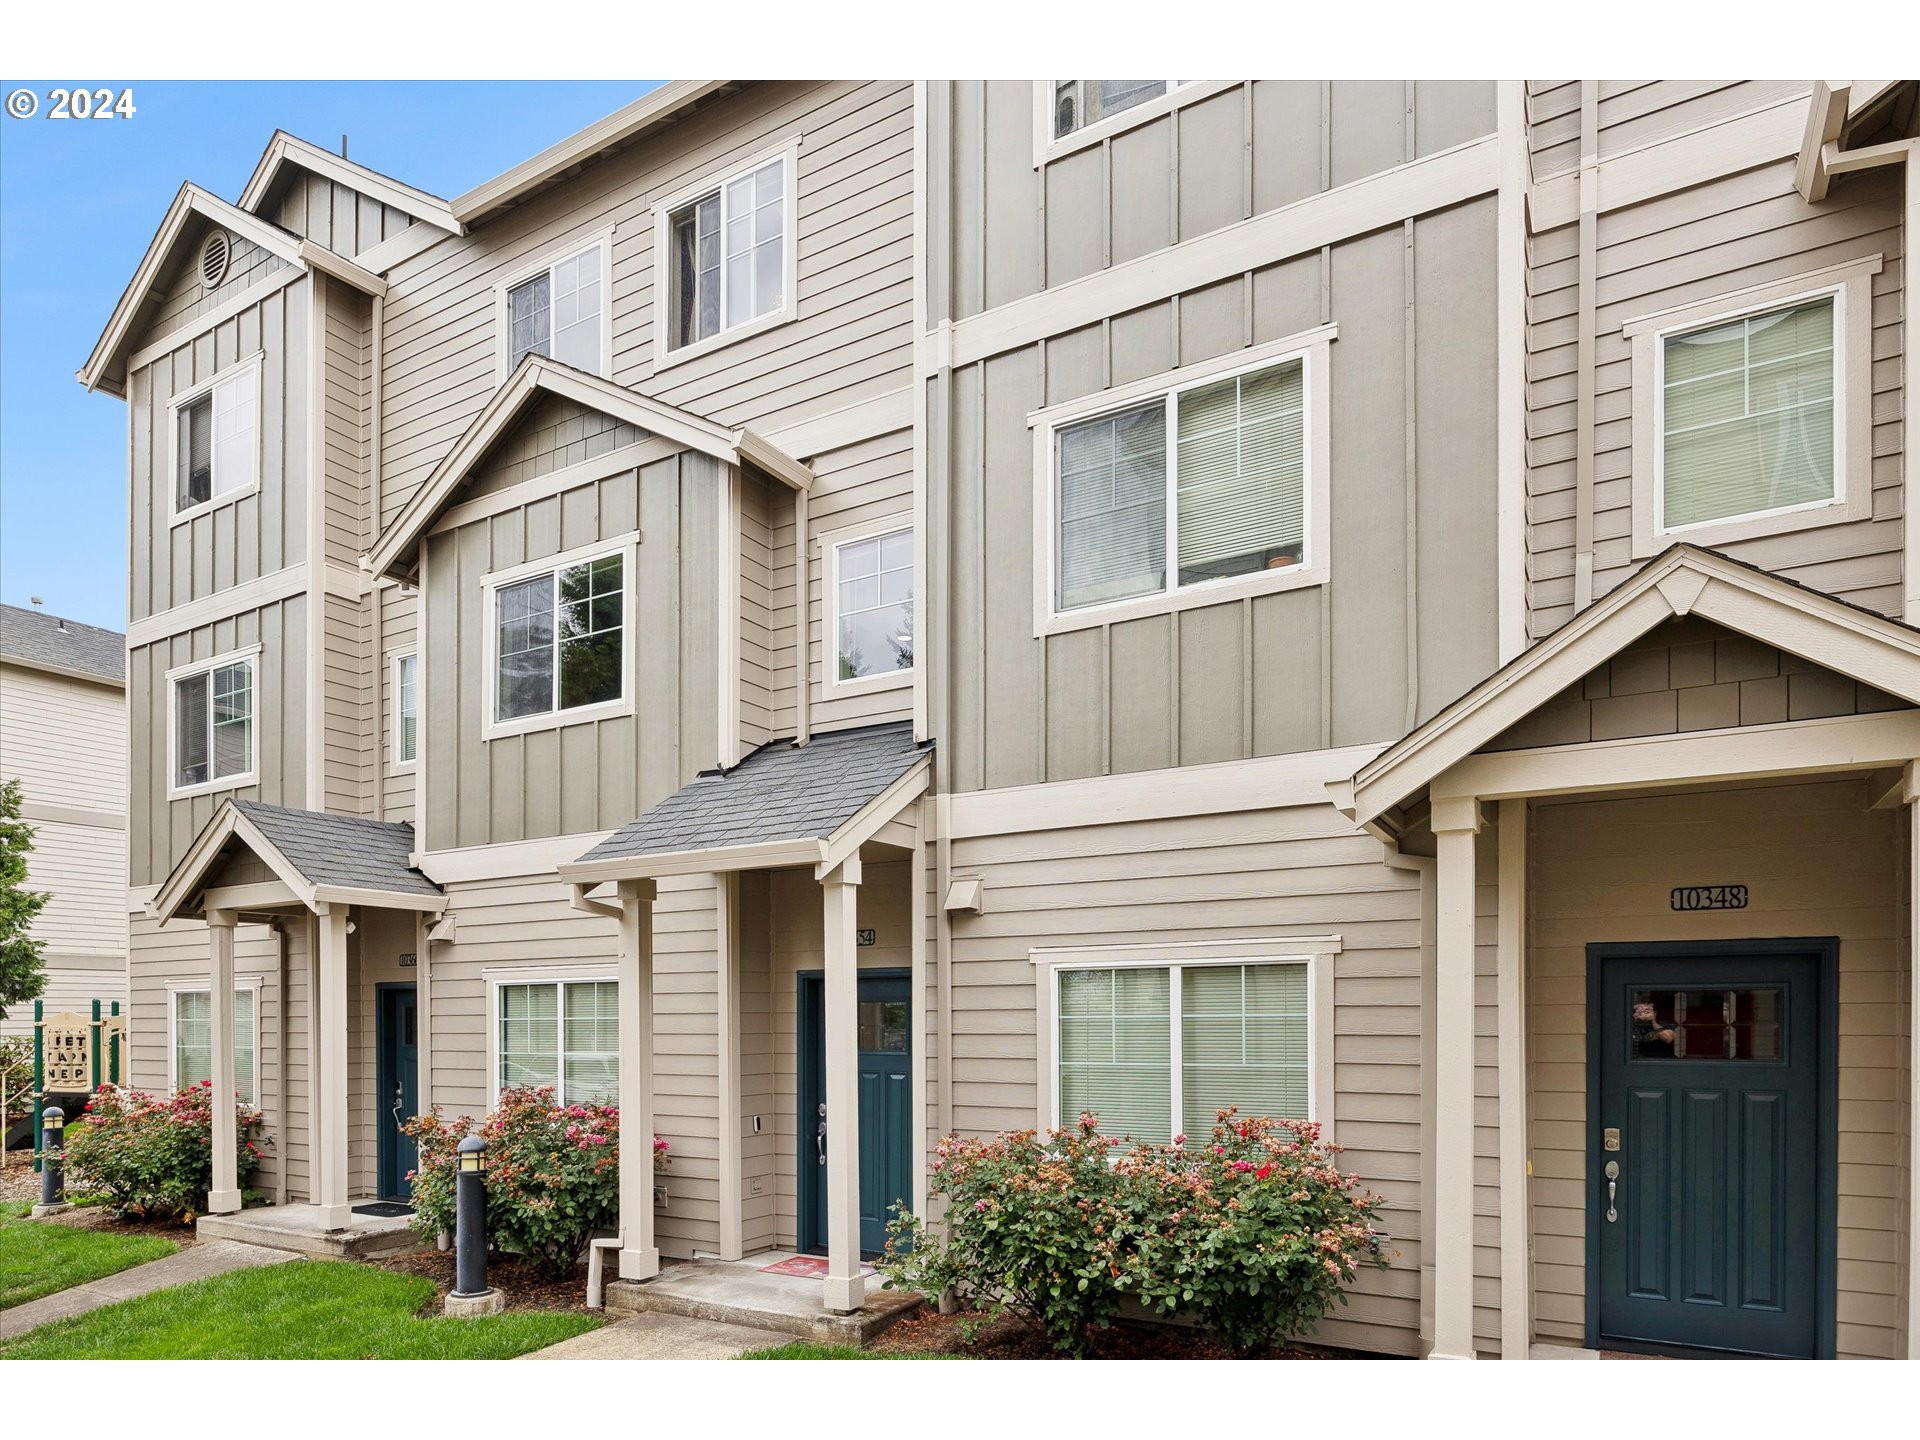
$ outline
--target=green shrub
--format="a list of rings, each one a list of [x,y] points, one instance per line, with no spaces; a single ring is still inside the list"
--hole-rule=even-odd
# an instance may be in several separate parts
[[[168,1098],[102,1085],[84,1106],[85,1123],[70,1128],[65,1147],[68,1184],[72,1190],[98,1192],[115,1211],[150,1219],[180,1218],[188,1221],[204,1211],[212,1181],[212,1138],[213,1100],[210,1081],[203,1081]],[[259,1149],[252,1136],[262,1119],[260,1110],[236,1100],[237,1183],[243,1191],[260,1165]]]
[[[1162,1316],[1190,1318],[1242,1355],[1310,1333],[1365,1264],[1386,1268],[1372,1221],[1381,1202],[1339,1171],[1315,1124],[1299,1121],[1239,1120],[1227,1109],[1206,1144],[1138,1145],[1124,1151],[1086,1114],[1073,1131],[1015,1132],[984,1141],[950,1137],[937,1148],[929,1190],[948,1201],[942,1234],[903,1211],[893,1223],[881,1268],[889,1285],[934,1296],[951,1287],[989,1318],[1010,1310],[1039,1327],[1057,1351],[1085,1355],[1093,1332],[1112,1323],[1129,1299]]]
[[[419,1158],[412,1179],[415,1231],[427,1239],[455,1228],[455,1155],[459,1141],[474,1132],[486,1139],[487,1229],[490,1249],[521,1254],[557,1278],[570,1272],[593,1233],[618,1226],[619,1125],[617,1107],[609,1105],[553,1106],[551,1087],[503,1090],[495,1110],[477,1125],[468,1115],[446,1122],[437,1113],[415,1117],[403,1128],[416,1143]],[[654,1137],[655,1167],[665,1167],[666,1141]]]

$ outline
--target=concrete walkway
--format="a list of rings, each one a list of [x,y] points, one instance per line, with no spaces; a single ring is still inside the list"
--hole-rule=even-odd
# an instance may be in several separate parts
[[[0,1311],[0,1341],[9,1340],[43,1324],[82,1314],[112,1303],[242,1268],[285,1263],[294,1258],[285,1251],[236,1242],[215,1240],[200,1243],[172,1255],[129,1268],[121,1272]]]
[[[520,1360],[717,1360],[734,1358],[745,1351],[765,1348],[791,1342],[791,1335],[679,1315],[648,1312],[613,1321],[599,1329],[522,1356]]]

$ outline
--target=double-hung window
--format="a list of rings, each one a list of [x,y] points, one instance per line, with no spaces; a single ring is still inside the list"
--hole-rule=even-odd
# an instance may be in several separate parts
[[[619,1062],[617,983],[609,980],[565,980],[499,984],[496,988],[498,1089],[553,1086],[557,1105],[617,1102]]]
[[[1294,356],[1170,388],[1084,419],[1057,422],[1050,429],[1052,610],[1057,614],[1181,592],[1239,577],[1303,570],[1309,560],[1310,520],[1316,477],[1308,424],[1310,354]]]
[[[219,785],[238,786],[251,782],[255,771],[255,675],[257,651],[234,654],[170,672],[172,725],[172,786],[175,792]]]
[[[602,240],[553,262],[506,288],[507,368],[509,374],[529,354],[538,354],[592,374],[605,372],[605,293],[606,241]]]
[[[672,205],[666,213],[663,228],[666,305],[665,349],[671,354],[790,309],[792,274],[791,153],[780,155]]]
[[[1105,1134],[1165,1144],[1181,1133],[1198,1140],[1208,1136],[1220,1110],[1234,1106],[1243,1117],[1310,1118],[1310,987],[1307,961],[1285,961],[1062,968],[1055,973],[1056,1124],[1071,1125],[1083,1111],[1097,1116]]]
[[[410,766],[417,762],[419,738],[418,656],[416,652],[396,654],[393,660],[392,689],[394,711],[393,762],[396,767]]]
[[[1052,131],[1054,139],[1060,139],[1115,115],[1148,103],[1170,93],[1183,82],[1171,80],[1057,80],[1052,82]]]
[[[172,993],[172,1086],[176,1091],[196,1086],[213,1076],[211,994],[206,990],[177,990]],[[249,1105],[256,1101],[257,1008],[254,988],[236,987],[233,997],[233,1014],[236,1092]]]
[[[493,722],[497,724],[615,705],[625,699],[628,622],[625,550],[616,550],[514,574],[491,585],[494,647]]]
[[[832,544],[831,592],[835,683],[845,685],[868,680],[881,681],[914,669],[914,536],[910,527],[843,540]]]
[[[250,362],[228,372],[173,406],[175,487],[174,509],[176,518],[229,497],[255,489],[258,482],[258,365]]]

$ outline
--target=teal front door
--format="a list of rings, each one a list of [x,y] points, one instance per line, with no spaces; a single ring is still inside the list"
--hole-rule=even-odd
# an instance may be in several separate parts
[[[861,971],[858,984],[857,1037],[857,1082],[859,1098],[860,1247],[865,1255],[880,1253],[895,1203],[911,1203],[911,1101],[912,1077],[910,982],[908,971]],[[823,1254],[826,1248],[826,1147],[835,1119],[825,1108],[824,984],[816,971],[799,976],[799,1060],[801,1068],[798,1163],[800,1176],[799,1241],[802,1250]]]
[[[1709,1351],[1784,1357],[1831,1354],[1833,1129],[1826,1075],[1832,1066],[1828,942],[1755,942],[1665,947],[1594,946],[1590,949],[1590,1047],[1593,1061],[1589,1145],[1589,1340],[1596,1348]]]
[[[410,1176],[418,1163],[415,1142],[403,1132],[402,1125],[417,1113],[418,1065],[416,991],[414,985],[379,985],[377,992],[377,1180],[380,1199],[408,1200],[412,1197]]]

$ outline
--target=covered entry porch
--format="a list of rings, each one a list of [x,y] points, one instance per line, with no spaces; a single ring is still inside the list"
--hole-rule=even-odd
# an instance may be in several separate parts
[[[650,1135],[655,1116],[655,1025],[654,917],[663,879],[711,876],[719,926],[713,953],[717,1014],[714,1068],[717,1226],[709,1276],[750,1285],[801,1279],[818,1314],[852,1314],[868,1305],[864,1262],[893,1197],[919,1204],[924,1166],[925,941],[927,887],[919,817],[932,757],[902,723],[771,742],[728,770],[707,772],[560,871],[578,907],[617,919],[621,1113],[627,1134]],[[655,1177],[651,1147],[629,1144],[621,1155],[618,1284],[609,1291],[610,1306],[659,1308],[693,1282],[684,1263],[663,1276],[655,1228]],[[824,1252],[824,1265],[800,1264],[753,1281],[737,1262],[776,1263],[796,1250]],[[888,1156],[893,1180],[878,1184],[875,1158]]]
[[[438,886],[410,866],[412,826],[231,800],[222,803],[152,900],[149,912],[161,923],[198,919],[206,925],[210,1085],[216,1095],[236,1093],[235,934],[242,924],[269,924],[282,936],[283,975],[276,987],[281,1077],[266,1113],[267,1128],[280,1142],[286,1204],[242,1211],[235,1109],[214,1107],[213,1174],[208,1209],[213,1224],[241,1224],[234,1237],[314,1254],[341,1253],[352,1236],[362,1252],[405,1230],[405,1216],[356,1213],[355,1206],[405,1195],[397,1125],[424,1108],[428,966],[424,963],[432,931],[448,902]]]
[[[1425,869],[1432,940],[1423,1013],[1429,1110],[1422,1262],[1428,1352],[1437,1359],[1577,1352],[1911,1357],[1916,1353],[1914,1148],[1913,887],[1920,833],[1920,635],[1906,626],[1701,550],[1676,548],[1364,767],[1338,797],[1358,821]]]

